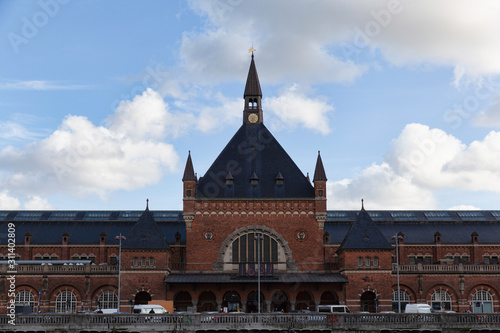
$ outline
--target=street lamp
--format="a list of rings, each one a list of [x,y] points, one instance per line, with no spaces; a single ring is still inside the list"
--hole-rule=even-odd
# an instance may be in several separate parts
[[[258,269],[257,273],[258,271],[257,277],[258,275],[258,312],[260,315],[261,311],[261,303],[260,284],[260,240],[263,238],[261,234],[256,234],[254,238],[256,241],[257,239],[257,253]]]
[[[119,253],[118,260],[119,270],[118,289],[118,307],[117,311],[120,312],[120,301],[121,277],[121,252],[122,240],[126,240],[126,238],[124,235],[123,237],[121,233],[117,236],[114,237],[116,238],[114,239],[119,240]]]
[[[399,261],[398,244],[398,240],[401,239],[403,238],[397,234],[391,238],[396,240],[396,256],[397,276],[397,289],[398,309],[398,313],[401,313],[400,291],[400,287],[399,268]]]

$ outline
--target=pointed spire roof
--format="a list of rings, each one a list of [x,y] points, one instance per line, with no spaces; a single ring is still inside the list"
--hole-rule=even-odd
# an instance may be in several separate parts
[[[382,233],[366,211],[362,203],[362,207],[355,221],[347,233],[337,252],[345,250],[366,250],[370,249],[381,250],[392,250],[393,248],[389,241],[384,237]]]
[[[325,172],[320,154],[320,151],[318,151],[318,155],[316,164],[314,176],[313,181],[327,181],[326,173]]]
[[[188,157],[185,168],[184,173],[184,177],[183,175],[182,181],[196,181],[196,175],[195,175],[193,166],[190,154],[190,150],[188,153]]]
[[[254,56],[252,52],[252,57],[250,66],[248,74],[245,88],[244,93],[244,98],[248,96],[258,96],[262,97],[262,93],[258,76],[254,60]]]
[[[159,227],[153,217],[152,213],[149,209],[147,199],[147,206],[145,210],[130,232],[126,237],[126,240],[123,242],[122,249],[169,249],[169,247],[165,240],[165,238]]]

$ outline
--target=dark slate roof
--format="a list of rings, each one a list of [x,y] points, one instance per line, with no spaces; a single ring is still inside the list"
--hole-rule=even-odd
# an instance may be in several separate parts
[[[351,226],[340,246],[338,250],[369,249],[392,249],[392,246],[378,228],[364,208],[362,208],[353,224]]]
[[[314,190],[311,184],[267,128],[262,124],[243,124],[226,146],[208,170],[204,177],[200,178],[197,185],[196,196],[200,198],[220,198],[227,197],[230,192],[231,197],[244,198],[272,198],[276,197],[297,198],[309,198],[314,197]],[[227,191],[225,179],[229,173],[234,177],[233,191]],[[280,173],[284,181],[279,190],[275,179]],[[253,186],[250,182],[251,176],[257,176],[258,184]]]
[[[256,283],[256,278],[248,278],[235,276],[231,274],[226,274],[222,273],[218,274],[207,274],[197,273],[177,274],[173,273],[165,277],[164,282],[169,283],[252,283],[252,284]],[[348,281],[346,277],[340,274],[336,273],[325,274],[308,272],[308,273],[277,274],[270,278],[261,277],[261,281],[264,283],[347,283]]]
[[[250,66],[248,74],[245,88],[244,93],[244,97],[249,96],[258,96],[262,97],[262,93],[258,76],[256,68],[254,61],[254,57],[252,53],[252,57]]]
[[[500,239],[500,211],[368,211],[368,213],[388,242],[394,242],[390,239],[399,232],[404,233],[404,242],[410,244],[434,244],[434,233],[440,232],[442,244],[470,244],[472,232],[478,232],[480,244],[498,244]],[[328,211],[324,229],[330,236],[330,244],[340,244],[358,215],[358,211]]]
[[[322,161],[319,150],[314,174],[313,181],[327,181],[327,179],[326,175]]]
[[[106,244],[119,244],[115,237],[120,234],[128,235],[144,211],[0,211],[0,243],[5,242],[8,235],[1,230],[7,230],[7,223],[14,223],[16,230],[16,243],[24,243],[24,235],[29,232],[32,236],[32,244],[61,244],[63,233],[69,233],[69,244],[99,244],[101,232],[106,234]],[[185,245],[186,230],[181,211],[151,211],[161,232],[165,237],[168,244],[175,244],[175,233],[181,234],[181,243]]]
[[[130,232],[127,234],[126,239],[122,244],[122,249],[168,249],[169,247],[152,214],[147,207]]]
[[[191,156],[189,151],[188,156],[188,158],[186,164],[182,181],[197,181],[193,166]]]

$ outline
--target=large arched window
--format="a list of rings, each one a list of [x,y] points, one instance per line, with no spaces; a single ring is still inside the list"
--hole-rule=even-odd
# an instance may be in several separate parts
[[[101,309],[117,309],[118,307],[118,298],[116,294],[113,292],[108,290],[103,292],[99,295],[98,302],[98,307]]]
[[[397,290],[392,292],[392,310],[395,312],[399,312],[399,309],[401,309],[401,313],[405,311],[406,304],[410,304],[410,298],[407,292],[402,290],[399,290],[399,298],[398,296],[398,292]]]
[[[473,312],[476,313],[492,313],[493,311],[493,297],[491,293],[486,290],[479,290],[474,294],[472,298]]]
[[[253,232],[242,235],[232,242],[232,259],[233,263],[256,263],[258,259],[257,253],[260,252],[260,262],[265,263],[278,263],[278,244],[276,240],[268,235]],[[260,235],[260,248],[258,248],[258,241]]]
[[[70,291],[63,291],[57,296],[56,301],[56,312],[59,313],[72,313],[76,312],[77,303],[77,299],[75,295],[75,294]]]
[[[286,270],[286,256],[282,244],[272,235],[261,232],[253,231],[238,236],[227,248],[224,258],[224,270],[239,271],[245,266],[244,270],[249,272],[257,270],[256,265],[260,260],[261,266],[261,273],[265,275],[271,275],[278,271],[282,271]],[[260,253],[260,259],[258,256]]]
[[[448,293],[447,291],[443,290],[436,290],[431,297],[431,305],[434,310],[445,310],[447,311],[452,310],[452,306],[451,297]]]
[[[28,291],[19,291],[15,296],[15,305],[18,306],[29,306],[31,307],[31,311],[33,311],[35,303],[35,300],[33,295]]]

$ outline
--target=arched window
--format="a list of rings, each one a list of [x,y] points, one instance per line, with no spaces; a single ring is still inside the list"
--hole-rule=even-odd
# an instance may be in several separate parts
[[[431,305],[434,310],[452,310],[451,296],[449,295],[447,291],[443,290],[436,290],[431,297]]]
[[[117,296],[114,292],[107,290],[100,294],[98,300],[100,309],[117,309],[118,307],[118,298]]]
[[[70,291],[63,291],[57,296],[56,301],[56,312],[59,313],[72,313],[76,312],[77,303],[77,299],[74,293]]]
[[[15,299],[15,305],[18,306],[31,306],[31,310],[32,312],[35,304],[35,300],[33,295],[28,291],[21,291],[16,294]]]
[[[476,313],[492,313],[493,311],[493,297],[491,293],[486,290],[479,290],[474,294],[472,298],[473,312]]]
[[[404,312],[406,305],[410,303],[410,298],[407,292],[403,291],[404,290],[399,290],[399,299],[398,296],[398,292],[396,289],[392,294],[392,310],[395,312],[399,312],[399,307],[401,310],[401,312]]]
[[[232,242],[232,259],[233,263],[257,263],[258,259],[257,253],[260,252],[260,263],[278,263],[278,242],[269,235],[251,232],[243,235]],[[257,235],[260,235],[260,244],[258,249],[258,239]]]

